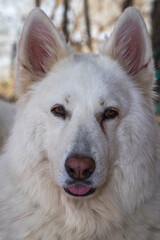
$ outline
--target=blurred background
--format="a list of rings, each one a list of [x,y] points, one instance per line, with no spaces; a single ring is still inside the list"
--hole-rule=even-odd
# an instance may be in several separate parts
[[[52,20],[55,25],[59,30],[64,32],[67,41],[70,41],[76,52],[87,52],[91,51],[98,52],[98,47],[105,37],[110,35],[113,29],[113,27],[118,18],[127,6],[135,6],[141,11],[147,26],[152,42],[154,57],[155,60],[157,85],[156,90],[160,96],[160,19],[160,0],[13,0],[0,0],[0,96],[4,97],[12,101],[15,99],[13,88],[14,88],[15,63],[17,44],[25,19],[29,12],[35,7],[39,7],[45,11],[46,13]],[[159,104],[156,109],[157,114],[160,108]]]

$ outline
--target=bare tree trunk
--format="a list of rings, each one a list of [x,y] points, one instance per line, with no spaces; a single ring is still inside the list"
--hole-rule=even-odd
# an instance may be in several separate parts
[[[160,95],[160,24],[160,0],[155,0],[153,3],[152,14],[151,12],[152,24],[152,43],[154,54],[155,66],[157,71],[156,75],[157,79],[157,85],[156,90]]]
[[[41,3],[41,0],[35,0],[35,5],[36,7],[40,7]]]
[[[133,0],[125,0],[123,3],[122,7],[122,11],[123,11],[128,7],[133,5]]]
[[[160,48],[160,24],[159,26],[160,22],[160,2],[159,0],[155,0],[153,4],[152,13],[151,15],[152,19],[152,41],[153,49],[156,50],[159,46]]]
[[[68,0],[64,0],[64,11],[63,26],[63,31],[65,35],[67,43],[69,39],[68,27],[67,29],[68,25],[68,16],[67,15],[69,7]]]
[[[92,46],[91,35],[91,31],[90,22],[89,11],[88,0],[84,0],[84,8],[85,20],[86,24],[87,32],[88,39],[87,44],[90,49],[91,50],[92,50]]]

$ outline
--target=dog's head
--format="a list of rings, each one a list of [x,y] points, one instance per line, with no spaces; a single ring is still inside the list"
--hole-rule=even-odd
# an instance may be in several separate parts
[[[20,97],[18,105],[17,122],[15,126],[15,130],[23,150],[24,157],[21,150],[21,158],[16,166],[23,174],[28,168],[32,173],[28,180],[32,182],[33,192],[41,191],[41,195],[44,189],[48,187],[48,191],[52,192],[52,180],[61,193],[68,197],[83,198],[84,202],[101,194],[109,194],[114,196],[118,203],[122,202],[129,208],[144,200],[151,192],[154,168],[154,147],[151,138],[155,135],[152,99],[152,87],[154,75],[151,46],[144,22],[139,12],[134,8],[128,8],[119,19],[110,38],[102,46],[99,55],[89,54],[74,54],[70,46],[66,44],[64,38],[60,35],[46,15],[40,10],[36,9],[31,12],[25,24],[19,45],[17,71],[17,92]],[[37,191],[36,186],[42,183]]]

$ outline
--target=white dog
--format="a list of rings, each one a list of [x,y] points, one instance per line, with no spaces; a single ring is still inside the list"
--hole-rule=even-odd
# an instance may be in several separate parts
[[[144,22],[139,12],[134,8],[128,8],[119,19],[111,36],[103,46],[99,55],[89,54],[74,54],[70,46],[66,44],[63,38],[57,31],[50,20],[42,11],[37,9],[33,10],[26,21],[19,45],[17,71],[17,92],[19,96],[15,123],[11,135],[5,148],[6,150],[0,160],[0,229],[0,240],[7,240],[147,240],[160,240],[160,234],[160,145],[159,132],[154,115],[153,96],[152,89],[154,82],[154,71],[151,46]]]

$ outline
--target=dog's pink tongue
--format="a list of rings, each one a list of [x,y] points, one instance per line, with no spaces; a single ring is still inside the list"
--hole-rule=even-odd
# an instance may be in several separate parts
[[[76,184],[76,185],[68,187],[68,190],[72,193],[76,195],[84,195],[88,193],[90,191],[91,187],[83,185],[84,184]]]

